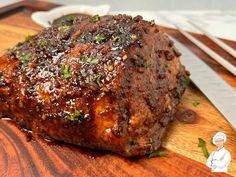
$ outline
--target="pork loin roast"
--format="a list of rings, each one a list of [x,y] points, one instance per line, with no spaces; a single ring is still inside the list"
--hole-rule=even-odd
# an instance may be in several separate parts
[[[90,148],[108,150],[126,156],[143,155],[155,151],[159,148],[167,125],[172,119],[185,88],[188,77],[188,73],[180,62],[179,58],[181,54],[174,46],[173,42],[159,28],[154,22],[147,22],[139,16],[133,18],[126,15],[109,16],[81,16],[71,18],[64,22],[42,30],[38,35],[27,37],[25,41],[18,44],[0,58],[0,108],[1,116],[10,117],[20,126],[42,136]]]

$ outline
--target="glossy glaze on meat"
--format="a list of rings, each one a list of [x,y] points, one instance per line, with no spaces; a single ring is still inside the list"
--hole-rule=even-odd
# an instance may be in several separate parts
[[[44,137],[48,137],[90,148],[109,150],[125,156],[143,155],[158,150],[167,125],[172,119],[185,88],[188,75],[179,59],[180,54],[170,39],[152,22],[143,21],[141,16],[133,17],[124,15],[98,17],[80,16],[71,19],[66,23],[58,24],[42,30],[38,35],[29,37],[24,42],[20,43],[0,58],[0,108],[1,116],[10,116],[18,125]]]

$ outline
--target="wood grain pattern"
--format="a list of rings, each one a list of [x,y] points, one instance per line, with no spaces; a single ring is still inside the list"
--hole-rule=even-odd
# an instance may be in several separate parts
[[[229,174],[236,177],[236,134],[222,116],[198,89],[192,83],[187,90],[178,109],[190,109],[196,112],[197,116],[197,121],[193,124],[185,124],[174,120],[170,125],[163,143],[163,150],[169,153],[168,157],[148,159],[147,157],[125,158],[112,153],[100,151],[98,152],[76,146],[58,142],[52,143],[48,143],[37,137],[28,143],[25,134],[9,121],[0,120],[0,176],[15,176],[13,177],[24,176],[210,176],[229,176],[224,173],[212,173],[205,165],[206,160],[200,148],[197,147],[199,137],[207,141],[207,146],[210,152],[216,148],[210,142],[212,136],[218,131],[222,131],[226,132],[228,136],[228,140],[225,146],[231,153],[233,159],[229,167]],[[36,9],[33,5],[28,5],[26,9],[17,12],[0,19],[0,55],[4,54],[4,49],[14,46],[18,42],[24,39],[25,35],[37,33],[42,28],[33,22],[30,18],[30,13]],[[236,89],[236,81],[234,77],[195,46],[175,30],[164,28],[160,28],[180,40],[209,65],[227,82]],[[235,65],[236,61],[204,37],[200,35],[195,36],[200,39]],[[45,9],[53,7],[53,4],[42,3],[37,6]],[[226,42],[236,49],[236,43],[231,41]],[[197,107],[193,106],[194,101],[201,102]]]
[[[0,156],[0,175],[5,176],[74,176],[149,176],[189,176],[190,174],[194,176],[214,176],[207,167],[190,159],[168,150],[162,149],[168,153],[168,157],[147,159],[147,157],[125,158],[119,156],[108,152],[97,152],[72,145],[57,142],[55,143],[48,143],[38,138],[34,141],[27,142],[23,133],[13,124],[5,121],[0,121],[0,149],[1,147]],[[221,173],[216,176],[228,176],[222,173]]]

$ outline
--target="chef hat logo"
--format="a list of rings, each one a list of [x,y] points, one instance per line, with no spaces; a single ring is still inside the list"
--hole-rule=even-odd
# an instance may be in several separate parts
[[[213,140],[212,141],[214,145],[216,145],[216,141],[220,139],[225,141],[223,142],[225,143],[227,139],[226,134],[222,132],[220,132],[216,133],[213,137]]]

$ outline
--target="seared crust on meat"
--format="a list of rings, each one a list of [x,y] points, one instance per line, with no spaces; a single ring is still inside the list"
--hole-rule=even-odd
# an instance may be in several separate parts
[[[185,82],[189,75],[179,61],[180,54],[166,34],[160,31],[156,24],[142,20],[142,16],[132,17],[125,15],[116,16],[104,16],[95,19],[89,16],[79,16],[69,22],[43,29],[39,34],[19,44],[0,58],[0,111],[3,116],[9,116],[18,124],[42,136],[91,148],[109,150],[125,156],[144,155],[158,149],[167,125],[172,119],[185,88]]]

